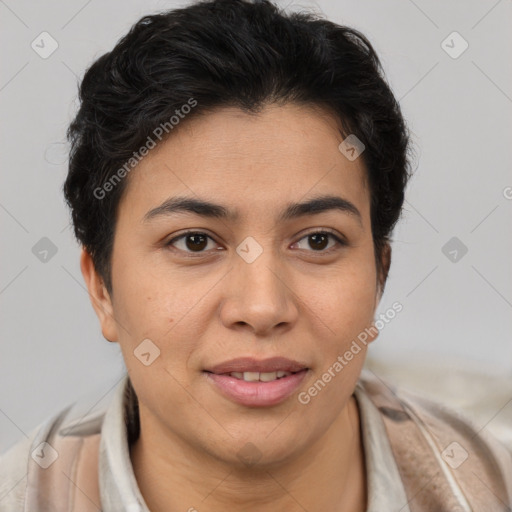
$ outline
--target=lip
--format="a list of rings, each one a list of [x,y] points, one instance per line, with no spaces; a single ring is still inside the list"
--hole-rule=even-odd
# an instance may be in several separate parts
[[[309,371],[307,365],[282,357],[277,357],[259,361],[253,358],[240,358],[222,363],[203,371],[206,377],[223,396],[238,404],[253,407],[268,407],[276,405],[286,400],[298,389]],[[293,372],[291,375],[267,382],[249,382],[227,375],[232,372],[274,372],[279,370]]]
[[[308,368],[306,364],[283,357],[276,357],[260,360],[250,357],[243,357],[234,359],[221,363],[209,368],[205,369],[205,371],[215,374],[219,374],[235,372],[272,372],[280,370],[291,372],[298,372]]]
[[[223,375],[205,372],[208,379],[224,396],[238,404],[255,407],[268,407],[276,405],[284,401],[295,392],[302,382],[309,370],[305,369],[298,372],[279,379],[267,382],[247,382],[228,375]]]

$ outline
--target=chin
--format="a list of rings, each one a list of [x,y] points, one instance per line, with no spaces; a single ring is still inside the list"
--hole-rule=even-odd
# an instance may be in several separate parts
[[[217,442],[214,446],[209,447],[212,454],[231,466],[240,468],[265,469],[283,464],[297,456],[303,451],[305,440],[293,437],[291,432],[284,430],[278,436],[275,432],[268,434],[273,430],[265,431],[256,429],[249,434],[245,429],[243,437],[237,439],[235,436],[228,438],[223,438],[219,443],[223,443],[225,448],[223,451]]]

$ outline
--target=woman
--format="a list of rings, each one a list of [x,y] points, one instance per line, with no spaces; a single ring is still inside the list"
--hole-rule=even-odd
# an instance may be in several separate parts
[[[0,510],[207,511],[454,511],[507,510],[512,503],[512,456],[503,446],[440,406],[397,391],[362,369],[368,346],[377,337],[383,318],[374,318],[391,264],[390,236],[400,214],[409,170],[409,135],[398,104],[384,78],[378,58],[368,40],[359,32],[306,14],[285,14],[268,1],[213,0],[141,19],[111,52],[98,59],[85,74],[80,89],[81,106],[68,132],[72,147],[64,194],[72,212],[76,237],[82,246],[81,269],[105,339],[120,344],[127,371],[110,403],[100,411],[84,412],[77,403],[46,422],[1,459]],[[401,304],[397,301],[384,317],[400,314]]]

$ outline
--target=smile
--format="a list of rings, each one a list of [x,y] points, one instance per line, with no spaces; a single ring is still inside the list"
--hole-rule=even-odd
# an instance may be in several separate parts
[[[287,377],[294,372],[290,372],[280,370],[276,372],[233,372],[223,375],[227,375],[235,378],[241,380],[248,382],[268,382]]]
[[[299,389],[309,370],[307,366],[301,363],[284,358],[275,358],[259,361],[253,358],[239,358],[215,366],[203,372],[215,391],[232,402],[249,407],[271,407],[284,402]]]

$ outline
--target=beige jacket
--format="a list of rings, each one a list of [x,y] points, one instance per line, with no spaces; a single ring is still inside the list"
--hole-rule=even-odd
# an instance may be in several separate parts
[[[484,431],[480,432],[466,420],[438,405],[402,391],[395,390],[365,369],[354,392],[359,407],[368,483],[368,512],[510,512],[512,504],[512,454]],[[129,447],[138,434],[136,399],[126,374],[118,384],[111,400],[100,409],[89,411],[78,401],[33,430],[28,438],[16,444],[0,457],[0,512],[149,512],[138,488],[129,456]]]

